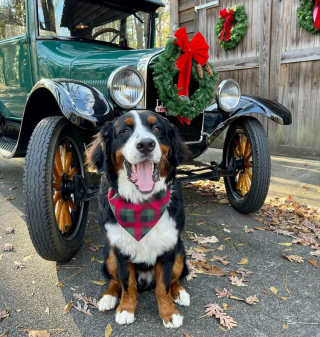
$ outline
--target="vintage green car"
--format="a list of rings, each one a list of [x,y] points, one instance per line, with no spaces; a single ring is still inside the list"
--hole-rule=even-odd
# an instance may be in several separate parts
[[[152,65],[163,49],[154,49],[156,10],[163,5],[159,0],[89,0],[9,0],[0,2],[0,151],[6,158],[25,157],[24,182],[24,192],[26,219],[30,235],[35,248],[42,257],[49,260],[64,261],[73,257],[80,247],[83,239],[88,212],[88,201],[96,197],[97,187],[88,183],[83,161],[85,147],[104,122],[112,119],[131,109],[148,109],[162,113],[163,107],[154,88]],[[291,113],[278,103],[259,97],[241,96],[239,85],[232,80],[225,80],[218,86],[216,96],[212,92],[212,103],[187,125],[180,124],[175,117],[167,116],[178,128],[183,139],[190,147],[192,160],[204,152],[222,131],[228,127],[222,164],[210,163],[203,174],[190,170],[185,170],[182,180],[192,180],[196,178],[217,179],[224,177],[228,195],[232,206],[240,212],[247,213],[259,210],[267,195],[270,178],[270,158],[268,141],[262,126],[257,119],[246,115],[254,113],[262,114],[281,124],[291,124]]]

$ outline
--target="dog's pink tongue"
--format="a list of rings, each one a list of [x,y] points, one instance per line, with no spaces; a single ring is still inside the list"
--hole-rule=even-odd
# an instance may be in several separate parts
[[[148,160],[146,160],[137,164],[136,163],[137,180],[135,183],[138,187],[140,191],[145,192],[151,191],[153,188],[154,182],[152,176],[152,163]]]

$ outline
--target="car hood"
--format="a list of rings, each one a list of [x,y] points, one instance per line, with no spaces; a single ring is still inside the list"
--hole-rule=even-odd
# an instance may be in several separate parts
[[[110,75],[114,69],[123,66],[129,66],[136,67],[140,59],[145,55],[154,51],[156,49],[148,49],[146,50],[120,50],[104,51],[106,50],[85,52],[80,54],[75,58],[73,60],[70,66],[70,70],[71,78],[84,82],[95,87],[108,97],[107,88],[107,83]]]

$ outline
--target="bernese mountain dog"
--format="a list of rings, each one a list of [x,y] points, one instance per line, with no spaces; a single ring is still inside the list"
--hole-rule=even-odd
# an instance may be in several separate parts
[[[176,128],[169,121],[157,114],[149,111],[137,111],[133,110],[104,125],[87,150],[87,165],[102,173],[99,196],[99,221],[102,228],[106,233],[107,240],[104,250],[104,271],[110,279],[109,287],[100,298],[98,304],[99,311],[111,310],[116,307],[118,298],[121,298],[116,310],[115,321],[120,324],[133,324],[137,303],[137,292],[155,288],[159,312],[165,326],[169,328],[177,328],[182,325],[183,317],[176,308],[174,303],[185,306],[190,306],[190,296],[178,281],[188,273],[185,250],[181,237],[185,220],[181,187],[176,178],[176,167],[188,157],[188,149],[181,139]]]

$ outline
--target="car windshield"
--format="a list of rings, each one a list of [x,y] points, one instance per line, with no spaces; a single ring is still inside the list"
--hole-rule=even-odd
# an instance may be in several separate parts
[[[86,38],[113,44],[126,48],[141,49],[149,48],[150,44],[150,13],[135,11],[131,9],[113,4],[100,0],[91,1],[67,0],[38,0],[38,14],[39,36]]]

